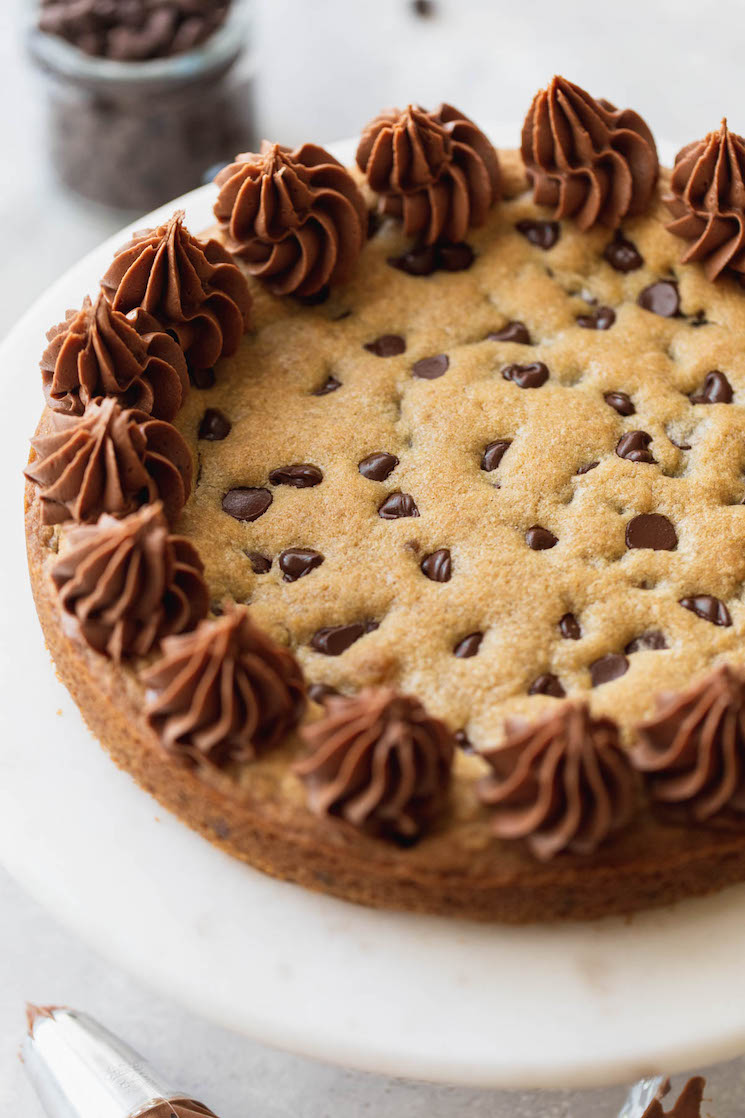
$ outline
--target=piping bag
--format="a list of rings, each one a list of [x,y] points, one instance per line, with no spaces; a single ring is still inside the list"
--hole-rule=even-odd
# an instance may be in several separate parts
[[[217,1118],[211,1110],[164,1082],[142,1057],[87,1014],[66,1008],[29,1006],[27,1012],[29,1029],[21,1049],[21,1058],[49,1118],[205,1118]]]

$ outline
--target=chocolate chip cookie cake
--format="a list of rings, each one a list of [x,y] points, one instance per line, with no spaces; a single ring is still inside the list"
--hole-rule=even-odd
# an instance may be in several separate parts
[[[314,144],[242,154],[216,176],[215,228],[190,232],[180,212],[121,247],[100,283],[40,344],[44,407],[26,471],[28,563],[41,622],[57,668],[91,728],[119,765],[208,840],[270,874],[365,904],[512,922],[597,917],[709,892],[745,878],[745,140],[722,126],[681,149],[670,172],[660,168],[653,135],[643,119],[556,77],[528,108],[519,151],[496,151],[479,127],[452,106],[385,111],[363,128],[353,169]]]

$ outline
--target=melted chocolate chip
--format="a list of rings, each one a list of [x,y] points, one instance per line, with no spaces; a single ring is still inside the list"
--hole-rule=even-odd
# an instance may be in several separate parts
[[[466,733],[463,729],[455,732],[454,737],[459,748],[466,754],[475,754],[475,750]]]
[[[679,442],[671,436],[667,435],[671,443],[679,449],[686,451],[691,449],[691,444],[683,442]]]
[[[593,688],[623,676],[629,668],[629,662],[624,655],[616,653],[609,653],[591,663],[589,668]]]
[[[452,570],[452,563],[450,550],[446,548],[441,548],[426,556],[422,561],[420,565],[422,571],[426,577],[433,581],[443,583],[450,581]]]
[[[216,441],[225,439],[231,430],[231,423],[227,416],[221,411],[215,408],[208,408],[204,413],[198,431],[198,438],[203,440]]]
[[[272,564],[271,558],[262,555],[256,552],[245,552],[246,555],[250,562],[252,569],[255,574],[264,574],[270,571]]]
[[[348,649],[352,644],[363,636],[367,631],[365,624],[361,622],[355,622],[349,624],[322,628],[315,633],[310,642],[311,647],[315,650],[326,655],[338,656]]]
[[[341,387],[341,383],[333,374],[329,374],[321,386],[316,389],[312,394],[315,396],[323,396],[335,391],[336,390]]]
[[[557,537],[547,529],[539,526],[533,526],[527,530],[525,537],[527,543],[530,548],[534,550],[546,550],[554,547],[558,541]]]
[[[595,468],[599,465],[599,461],[596,460],[578,468],[576,472],[578,476],[579,475],[583,475],[589,472]]]
[[[616,447],[616,455],[632,462],[643,463],[655,463],[655,459],[648,448],[652,440],[652,436],[642,430],[635,430],[626,433],[620,438]]]
[[[628,394],[621,391],[612,391],[604,393],[604,398],[607,404],[613,408],[619,414],[623,416],[629,416],[635,413],[635,407]]]
[[[475,255],[471,246],[464,242],[450,244],[444,243],[437,245],[437,265],[439,269],[450,272],[457,272],[467,270],[474,261]]]
[[[673,526],[667,517],[659,514],[641,514],[629,521],[626,527],[626,546],[631,549],[676,550],[678,541],[677,535]]]
[[[399,463],[399,459],[395,455],[385,452],[375,452],[362,459],[358,464],[358,470],[365,478],[376,481],[384,481]]]
[[[677,282],[669,280],[660,280],[648,286],[641,291],[637,299],[638,306],[660,316],[670,318],[678,315],[680,308],[680,301]]]
[[[312,464],[301,463],[279,467],[271,471],[269,475],[270,482],[275,485],[287,485],[297,488],[313,487],[321,483],[323,479],[323,474],[319,467]]]
[[[713,370],[706,374],[702,387],[695,393],[690,396],[691,404],[709,404],[722,403],[727,404],[731,403],[733,396],[733,390],[725,374],[717,370]]]
[[[542,694],[552,696],[558,698],[563,698],[566,694],[565,690],[557,676],[552,673],[543,673],[536,678],[530,685],[528,691],[528,695]]]
[[[226,492],[222,500],[222,510],[239,521],[255,521],[266,512],[273,500],[271,492],[265,488],[243,487],[236,487]]]
[[[457,642],[453,649],[454,655],[459,658],[469,658],[475,656],[478,651],[483,638],[483,632],[474,632],[467,635]]]
[[[324,703],[326,699],[340,693],[332,686],[322,683],[314,683],[309,685],[307,692],[309,698],[314,702],[320,705]]]
[[[727,606],[719,599],[710,595],[697,595],[680,599],[679,604],[694,613],[700,618],[718,626],[725,627],[731,626],[732,622]]]
[[[511,381],[521,388],[526,389],[533,389],[541,387],[549,377],[549,370],[543,362],[536,362],[529,364],[511,364],[502,369],[503,378]]]
[[[291,548],[281,552],[278,558],[279,566],[283,573],[285,582],[293,582],[306,575],[324,562],[323,554],[313,549]]]
[[[481,461],[481,468],[483,471],[490,472],[496,469],[500,463],[505,453],[511,445],[511,440],[495,440],[487,445],[484,450]]]
[[[545,220],[534,220],[524,219],[517,223],[516,228],[531,244],[542,249],[547,250],[554,246],[560,237],[560,227],[558,222]]]
[[[648,650],[662,650],[668,647],[667,641],[663,633],[658,630],[651,630],[641,634],[629,642],[623,651],[628,655],[638,652]]]
[[[392,257],[388,259],[388,264],[412,276],[429,276],[437,269],[437,261],[434,246],[423,246],[411,250],[398,257]]]
[[[391,334],[386,334],[380,336],[372,341],[364,344],[363,348],[369,352],[379,357],[385,358],[399,355],[406,351],[406,343],[404,338],[399,335]]]
[[[575,616],[570,612],[562,616],[559,622],[559,627],[562,637],[565,639],[577,640],[581,638],[581,629]]]
[[[528,330],[524,323],[520,321],[511,321],[499,331],[491,332],[487,336],[487,340],[498,342],[509,342],[518,344],[529,345],[533,344]]]
[[[613,325],[616,319],[616,315],[614,310],[607,306],[598,306],[589,314],[578,316],[576,320],[578,325],[583,328],[599,330],[607,330]]]
[[[416,517],[420,515],[414,499],[409,493],[395,492],[390,494],[379,507],[378,514],[381,518],[388,520],[409,517]]]
[[[189,369],[190,382],[196,388],[202,390],[206,390],[213,387],[216,382],[216,377],[214,368],[190,368]]]
[[[608,244],[603,253],[604,258],[616,271],[627,273],[641,268],[645,262],[633,243],[618,234],[615,239]]]
[[[438,378],[445,374],[449,367],[449,357],[445,354],[440,354],[429,357],[423,358],[414,363],[412,367],[412,375],[418,378],[431,380]]]

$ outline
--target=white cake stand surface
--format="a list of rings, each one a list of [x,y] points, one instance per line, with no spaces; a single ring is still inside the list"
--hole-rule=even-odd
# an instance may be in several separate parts
[[[85,729],[78,711],[56,678],[44,647],[28,584],[24,550],[20,472],[42,403],[38,367],[45,331],[95,287],[128,230],[99,247],[53,286],[20,321],[0,351],[5,420],[0,515],[3,526],[0,667],[0,858],[16,878],[95,948],[148,982],[217,1022],[278,1047],[376,1072],[463,1084],[506,1087],[587,1086],[629,1080],[652,1071],[672,1072],[734,1056],[745,1049],[745,887],[621,921],[511,928],[371,911],[272,880],[232,860],[187,829],[114,767]],[[190,229],[210,225],[214,187],[204,187],[181,200]],[[176,202],[136,224],[154,225],[171,213]],[[341,158],[349,157],[349,146],[335,147]]]

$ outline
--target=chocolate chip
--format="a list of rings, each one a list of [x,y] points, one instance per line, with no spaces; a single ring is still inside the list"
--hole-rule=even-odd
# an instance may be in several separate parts
[[[512,364],[502,368],[502,375],[504,379],[510,380],[519,387],[525,389],[532,389],[541,387],[549,377],[549,370],[543,362],[536,362],[524,365]]]
[[[607,330],[613,325],[616,319],[616,315],[614,310],[607,306],[599,306],[593,310],[590,314],[578,316],[576,320],[578,325],[583,328],[599,330]]]
[[[313,549],[291,548],[281,552],[278,558],[279,566],[283,573],[285,582],[294,582],[325,562],[323,554]]]
[[[330,293],[330,288],[327,283],[315,292],[305,295],[296,295],[295,298],[302,305],[311,307],[323,304],[328,300]]]
[[[622,416],[629,416],[635,413],[635,407],[627,393],[620,391],[612,391],[604,393],[604,398],[607,403]]]
[[[648,447],[652,440],[652,436],[642,430],[636,430],[625,433],[619,440],[616,447],[616,455],[632,462],[643,463],[655,463],[655,459]]]
[[[221,411],[215,408],[208,408],[204,413],[198,431],[198,438],[211,441],[219,441],[225,439],[231,430],[231,423],[227,416]]]
[[[485,447],[481,461],[481,469],[487,472],[490,472],[497,468],[507,450],[511,445],[511,440],[495,440]]]
[[[547,250],[554,246],[560,237],[560,227],[558,222],[545,220],[534,220],[524,219],[517,223],[516,228],[531,244],[542,249]]]
[[[399,459],[395,455],[385,452],[375,452],[362,459],[358,464],[358,470],[365,478],[376,481],[384,481],[399,463]]]
[[[272,564],[271,558],[262,555],[256,552],[247,552],[245,553],[251,564],[252,569],[255,574],[264,574],[270,571]]]
[[[365,622],[365,632],[370,633],[376,630],[380,627],[380,622],[373,620],[369,620]]]
[[[515,320],[510,322],[498,331],[490,332],[487,336],[487,340],[498,342],[509,342],[518,344],[529,345],[533,344],[528,330],[523,322]]]
[[[392,257],[388,259],[388,264],[412,276],[429,276],[436,270],[437,266],[436,254],[433,246],[423,246],[411,250],[398,257]]]
[[[476,751],[473,746],[464,730],[455,731],[454,738],[459,748],[466,754],[475,754]]]
[[[568,612],[559,620],[559,626],[562,637],[565,639],[577,640],[581,638],[581,629],[577,620],[573,613]]]
[[[418,378],[431,380],[438,378],[443,375],[449,367],[449,357],[445,354],[440,354],[434,356],[423,358],[414,363],[412,367],[412,375]]]
[[[637,299],[637,303],[640,307],[660,316],[669,318],[674,317],[679,313],[680,303],[677,282],[669,280],[660,280],[648,286],[641,291]]]
[[[731,617],[727,607],[720,599],[709,595],[699,595],[680,599],[679,603],[685,608],[693,612],[700,618],[718,626],[727,627],[732,625]]]
[[[641,514],[629,521],[626,527],[626,546],[631,549],[676,550],[678,541],[674,527],[667,517],[659,514]]]
[[[414,499],[410,494],[399,492],[392,492],[379,507],[378,514],[381,518],[388,520],[409,517],[416,517],[420,515]]]
[[[733,396],[733,390],[725,374],[717,370],[713,370],[706,374],[702,387],[690,397],[691,404],[709,404],[722,403],[727,404],[731,403]]]
[[[422,18],[432,18],[436,13],[436,7],[433,0],[412,0],[411,7],[414,14]]]
[[[646,650],[662,650],[668,647],[667,641],[663,633],[658,630],[651,630],[641,634],[629,642],[625,647],[624,651],[627,655]]]
[[[340,694],[334,687],[323,683],[313,683],[308,686],[307,693],[309,698],[314,702],[321,705],[330,697]]]
[[[360,622],[355,622],[349,624],[322,628],[315,633],[310,642],[311,647],[317,651],[326,655],[337,656],[341,654],[366,633],[366,626]]]
[[[390,357],[402,354],[406,348],[406,344],[404,338],[399,335],[391,334],[386,334],[380,336],[372,341],[364,344],[363,348],[369,352],[379,357],[384,358]]]
[[[528,691],[528,695],[542,694],[552,696],[558,698],[563,698],[566,694],[565,690],[557,676],[551,673],[545,673],[538,676],[530,685]]]
[[[269,475],[270,482],[275,485],[287,485],[297,488],[313,487],[321,483],[323,479],[323,474],[319,467],[312,464],[294,464],[277,468],[271,471]]]
[[[341,386],[341,382],[332,374],[330,374],[319,388],[316,389],[312,394],[315,396],[323,396],[336,390]]]
[[[475,255],[471,246],[464,242],[450,244],[446,243],[437,245],[437,265],[439,269],[450,272],[457,272],[467,270],[473,262]]]
[[[547,529],[539,526],[533,526],[527,530],[525,537],[527,543],[530,548],[534,550],[546,550],[554,547],[558,541],[557,537]]]
[[[589,668],[593,687],[596,687],[620,677],[624,675],[628,669],[630,663],[625,656],[617,653],[609,653],[591,663]]]
[[[420,565],[422,572],[432,581],[443,583],[450,580],[452,572],[452,563],[450,550],[446,548],[441,548],[426,556],[422,561]]]
[[[266,512],[273,500],[271,492],[265,488],[243,487],[236,487],[229,490],[222,499],[222,509],[231,516],[240,521],[255,521]]]
[[[672,436],[668,435],[670,442],[679,449],[687,451],[691,449],[691,444],[683,442],[678,442]]]
[[[589,472],[595,468],[599,465],[599,461],[596,460],[578,468],[576,472],[577,475],[583,475]]]
[[[462,638],[454,647],[453,651],[455,656],[459,658],[469,658],[475,656],[478,651],[483,638],[483,632],[473,632]]]
[[[617,271],[627,273],[641,268],[645,262],[633,243],[619,234],[606,247],[603,254],[605,260]]]
[[[368,239],[372,239],[378,232],[382,224],[381,217],[375,209],[368,210],[367,221],[367,235]]]
[[[194,368],[190,367],[189,372],[191,384],[196,388],[201,390],[205,390],[213,387],[216,382],[216,377],[214,368]]]

